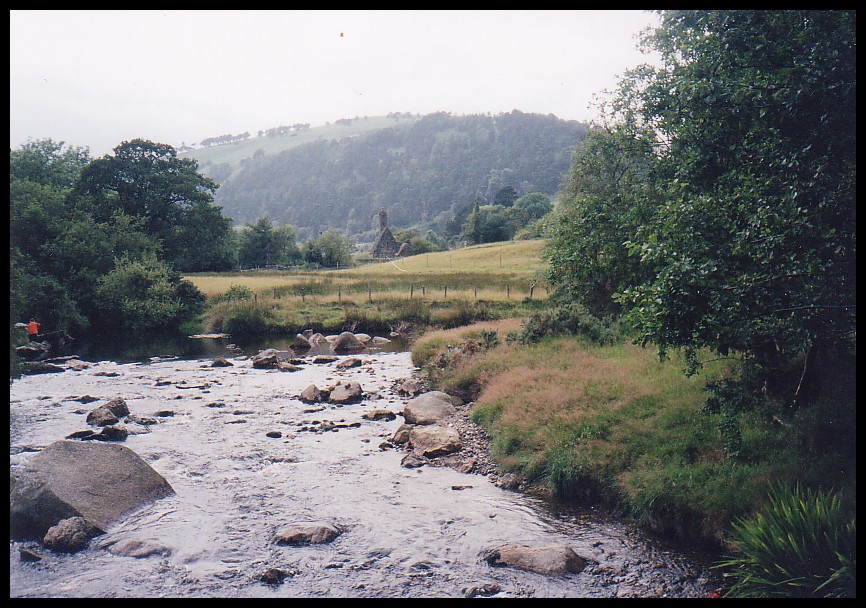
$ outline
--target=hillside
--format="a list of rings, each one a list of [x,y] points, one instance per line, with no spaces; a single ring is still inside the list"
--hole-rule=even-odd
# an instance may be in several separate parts
[[[298,146],[322,140],[338,140],[386,128],[400,128],[416,122],[420,117],[407,114],[396,113],[388,116],[365,117],[354,119],[342,119],[330,124],[304,129],[294,130],[278,135],[268,135],[264,134],[232,143],[198,148],[194,150],[179,151],[178,156],[193,158],[199,162],[202,173],[222,183],[243,167],[246,162],[261,155],[273,155]]]
[[[300,240],[309,239],[332,227],[360,242],[372,242],[376,237],[378,210],[385,208],[392,228],[415,226],[449,238],[459,233],[461,216],[478,198],[490,203],[498,190],[509,185],[520,195],[535,191],[554,197],[571,163],[573,152],[588,131],[585,123],[561,120],[552,115],[526,114],[515,110],[508,114],[456,116],[441,112],[421,117],[364,117],[275,137],[260,136],[238,143],[197,150],[188,154],[199,160],[201,171],[221,184],[215,198],[218,206],[240,226],[266,215],[275,223],[293,225]]]

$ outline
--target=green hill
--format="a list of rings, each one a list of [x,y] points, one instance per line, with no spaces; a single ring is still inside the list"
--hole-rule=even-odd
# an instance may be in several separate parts
[[[264,155],[273,155],[295,147],[317,141],[342,139],[385,128],[407,126],[418,120],[418,116],[397,113],[393,115],[344,119],[330,124],[293,131],[280,135],[269,136],[265,134],[252,136],[251,138],[233,143],[203,147],[179,152],[178,156],[194,158],[198,161],[202,172],[212,178],[217,174],[222,178],[217,182],[229,179],[233,173],[241,168],[245,160]]]
[[[586,123],[562,120],[552,115],[527,114],[515,110],[506,114],[453,116],[445,111],[418,117],[403,114],[340,120],[330,125],[294,131],[276,137],[258,136],[243,141],[184,153],[199,160],[201,172],[221,184],[214,201],[240,226],[267,215],[275,224],[293,225],[300,241],[312,238],[332,228],[359,242],[372,242],[378,234],[378,210],[386,209],[391,228],[413,227],[449,238],[457,236],[465,216],[477,200],[490,205],[499,189],[511,186],[518,196],[537,191],[554,198],[571,164],[573,153],[588,131]]]

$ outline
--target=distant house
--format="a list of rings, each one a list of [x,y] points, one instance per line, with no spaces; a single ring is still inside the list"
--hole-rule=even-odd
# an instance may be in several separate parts
[[[379,226],[380,232],[373,245],[371,251],[371,257],[376,258],[390,258],[408,255],[411,255],[411,249],[407,243],[399,244],[396,240],[387,224],[387,212],[382,208],[379,212]]]

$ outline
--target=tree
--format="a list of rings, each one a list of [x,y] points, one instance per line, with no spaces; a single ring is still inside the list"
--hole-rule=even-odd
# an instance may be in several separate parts
[[[639,233],[653,218],[657,202],[649,185],[650,174],[654,164],[651,147],[646,144],[649,133],[638,139],[618,126],[592,131],[579,150],[562,194],[562,202],[551,225],[549,240],[543,252],[548,261],[547,280],[556,288],[558,296],[577,301],[597,316],[621,312],[612,296],[643,281],[646,269],[637,256],[631,255],[625,244],[637,238]]]
[[[304,259],[307,263],[327,268],[345,268],[351,266],[351,256],[352,242],[335,230],[331,229],[322,233],[319,237],[307,241],[302,248]]]
[[[84,327],[88,324],[77,303],[68,291],[64,274],[53,272],[49,265],[54,261],[49,246],[68,229],[71,213],[66,201],[68,193],[89,160],[87,149],[66,146],[64,142],[43,139],[36,141],[30,140],[16,150],[10,150],[10,326],[19,321],[34,316],[44,320],[46,330]]]
[[[725,11],[663,11],[660,28],[644,36],[644,46],[661,54],[661,67],[643,66],[625,76],[609,106],[609,117],[652,151],[651,184],[658,189],[660,206],[626,245],[644,268],[644,280],[623,289],[617,300],[627,307],[645,340],[664,348],[683,348],[690,357],[703,346],[723,354],[738,351],[770,373],[791,358],[803,358],[803,371],[792,390],[794,400],[806,399],[819,353],[846,345],[855,333],[856,11]]]
[[[468,215],[463,225],[462,235],[465,241],[470,244],[478,244],[482,242],[482,216],[480,207],[484,200],[477,197],[472,206],[472,210]]]
[[[298,262],[301,257],[293,228],[289,226],[282,226],[275,228],[269,218],[261,217],[255,222],[247,225],[240,233],[239,242],[238,260],[241,267],[248,268],[272,265],[284,265]]]
[[[178,158],[176,150],[172,146],[139,139],[122,143],[114,148],[114,156],[108,155],[94,161],[86,168],[76,186],[75,193],[92,201],[92,211],[97,221],[106,221],[117,211],[144,219],[143,229],[162,243],[164,257],[181,270],[212,269],[224,266],[228,248],[219,249],[219,244],[229,238],[231,225],[212,204],[213,194],[218,187],[214,181],[198,173],[198,162],[189,158]]]
[[[550,213],[553,209],[553,205],[547,195],[539,192],[532,192],[526,194],[514,201],[513,208],[519,213],[519,217],[523,225],[533,222]]]
[[[136,260],[125,257],[118,260],[113,270],[99,279],[96,294],[104,326],[120,331],[141,332],[178,326],[199,311],[205,300],[204,295],[191,283],[185,280],[153,255]]]
[[[493,200],[493,204],[502,206],[503,207],[510,207],[518,199],[518,195],[516,191],[512,186],[508,185],[501,188],[495,193]]]

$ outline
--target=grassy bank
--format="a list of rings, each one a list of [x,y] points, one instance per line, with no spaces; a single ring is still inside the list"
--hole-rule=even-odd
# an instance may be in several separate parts
[[[653,350],[626,344],[605,347],[591,346],[574,337],[549,339],[530,346],[509,342],[506,337],[521,325],[514,319],[426,333],[413,346],[413,361],[422,368],[434,387],[474,401],[473,419],[487,429],[492,439],[492,455],[506,469],[520,474],[548,492],[565,499],[606,505],[625,512],[651,529],[677,537],[724,545],[735,519],[752,514],[766,503],[770,483],[799,481],[810,487],[844,489],[853,500],[855,475],[852,394],[836,395],[837,401],[804,411],[781,424],[754,414],[741,420],[742,445],[737,458],[727,455],[718,416],[701,412],[707,380],[735,373],[735,362],[721,360],[708,364],[700,375],[689,378],[682,373],[683,363],[675,358],[661,363]],[[849,369],[837,368],[840,376],[853,378],[853,364]]]
[[[320,331],[335,331],[350,328],[366,331],[382,331],[402,325],[452,327],[479,321],[524,315],[536,310],[549,293],[542,279],[543,265],[539,255],[543,242],[536,240],[482,245],[452,251],[424,254],[340,270],[296,271],[257,271],[230,273],[194,274],[185,276],[209,297],[209,307],[201,321],[200,331],[236,334],[292,334],[310,328]]]

